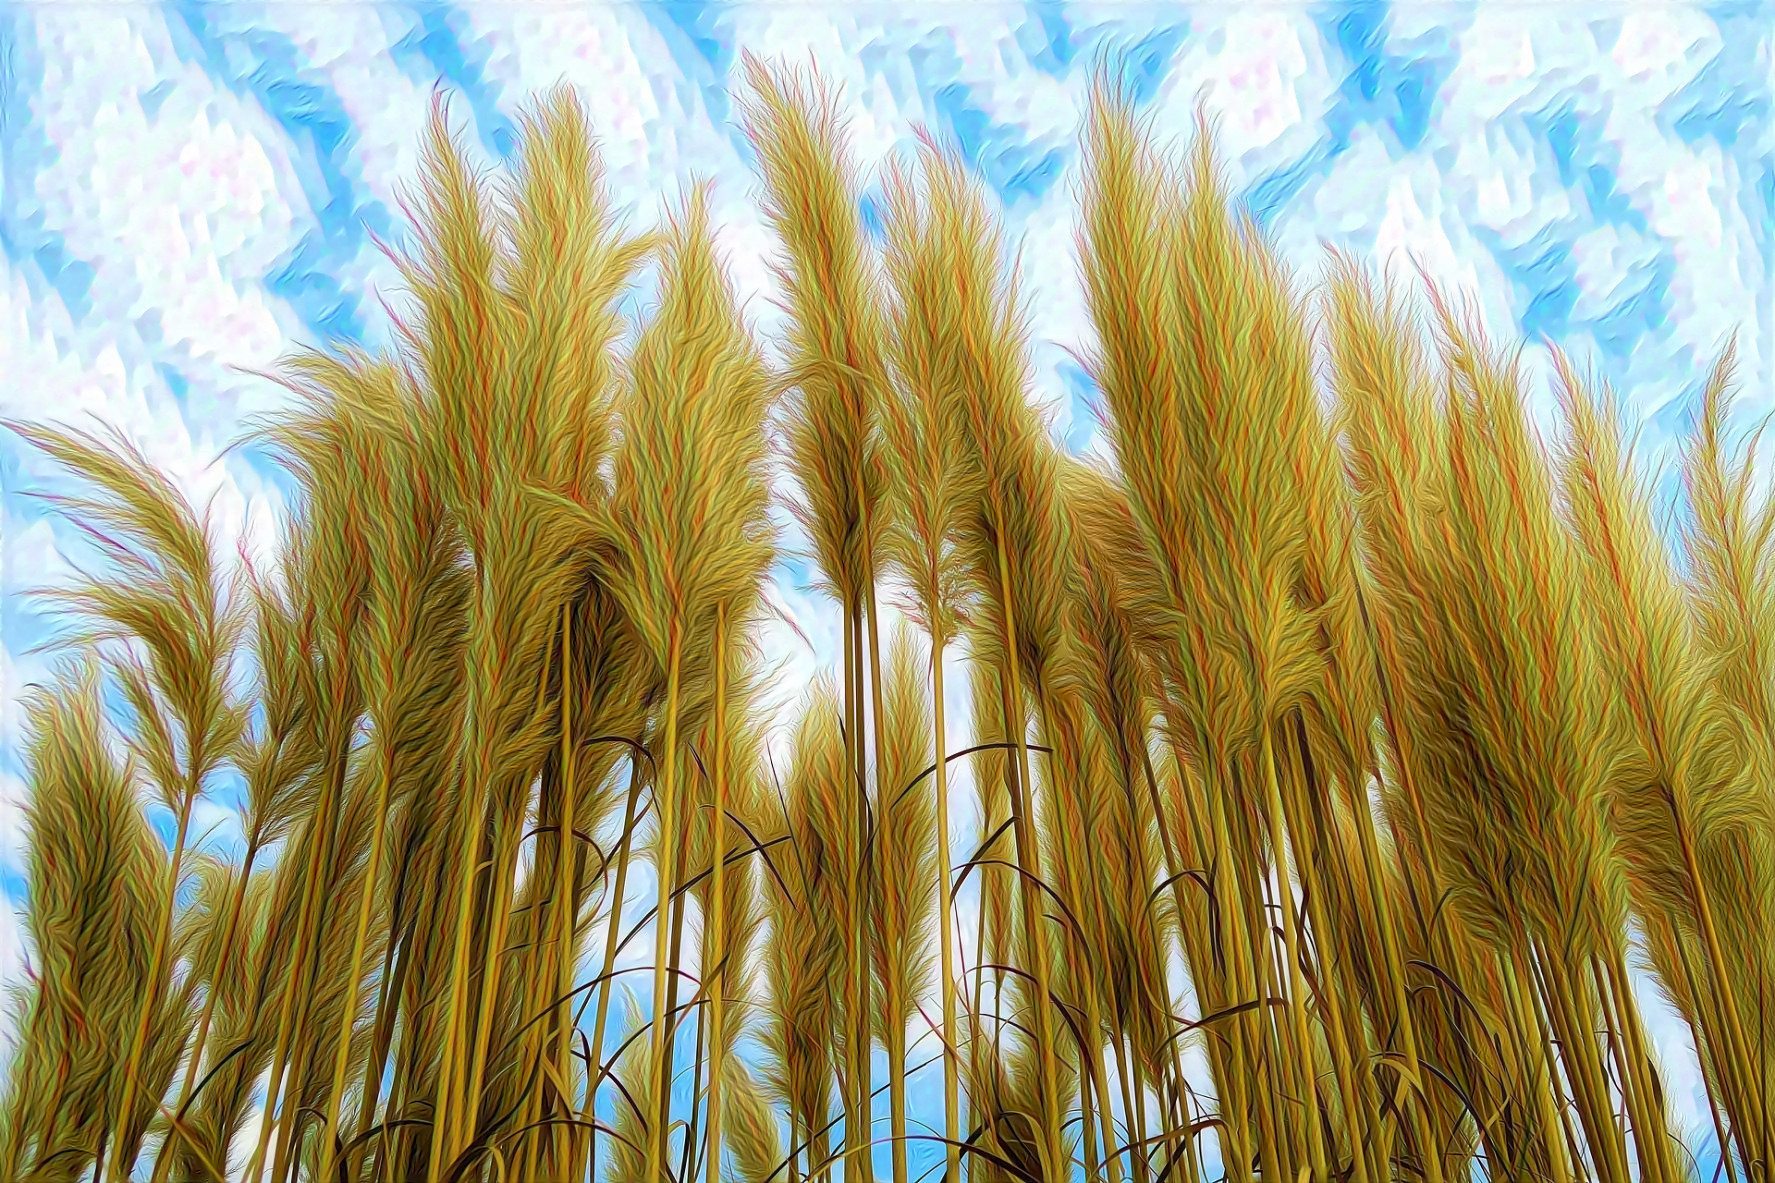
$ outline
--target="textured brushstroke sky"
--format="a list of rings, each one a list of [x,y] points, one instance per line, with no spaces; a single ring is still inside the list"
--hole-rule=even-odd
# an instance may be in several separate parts
[[[1437,279],[1475,298],[1495,335],[1563,343],[1610,378],[1653,461],[1686,430],[1701,373],[1729,331],[1739,329],[1743,423],[1761,414],[1775,385],[1775,143],[1771,119],[1771,3],[1331,3],[778,3],[0,4],[0,414],[80,423],[89,413],[118,424],[198,500],[213,498],[219,534],[266,553],[288,483],[249,449],[216,459],[248,416],[280,406],[284,391],[257,375],[296,343],[386,346],[401,291],[371,238],[402,239],[397,185],[412,182],[431,88],[442,83],[466,145],[490,167],[513,151],[516,109],[538,89],[565,79],[586,99],[616,197],[637,224],[651,222],[693,173],[713,176],[720,240],[762,335],[778,324],[749,158],[730,99],[740,48],[812,61],[843,84],[856,156],[870,172],[922,123],[957,142],[1001,203],[1021,253],[1039,381],[1058,438],[1075,451],[1095,445],[1089,382],[1063,349],[1086,341],[1072,242],[1078,122],[1092,63],[1118,52],[1163,135],[1186,136],[1198,100],[1219,118],[1221,148],[1236,189],[1309,281],[1328,241],[1409,272],[1408,251]],[[22,493],[66,487],[11,434],[0,434],[4,511],[0,678],[0,875],[15,907],[22,901],[19,700],[49,661],[28,652],[61,626],[22,594],[92,560],[71,529]],[[807,566],[791,559],[777,569],[779,599],[814,648],[783,627],[769,648],[783,663],[776,694],[790,704],[836,652],[835,612],[810,592]],[[1697,1077],[1682,1034],[1663,1011],[1655,1025],[1684,1127],[1704,1125]],[[0,914],[0,972],[16,976],[24,949],[11,910]],[[225,848],[231,803],[222,792],[197,820]],[[1544,377],[1544,356],[1531,347],[1524,361]]]

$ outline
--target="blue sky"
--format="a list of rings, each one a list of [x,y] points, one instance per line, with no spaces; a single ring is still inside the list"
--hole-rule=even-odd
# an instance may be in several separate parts
[[[1408,251],[1437,279],[1473,298],[1500,339],[1556,340],[1610,379],[1651,460],[1664,460],[1687,425],[1703,370],[1729,331],[1739,330],[1742,422],[1765,413],[1775,383],[1775,155],[1769,3],[1173,4],[1169,3],[778,3],[274,4],[0,3],[0,415],[77,422],[92,413],[121,426],[198,501],[211,500],[222,540],[269,547],[286,486],[250,451],[216,460],[245,417],[280,405],[282,389],[256,376],[297,343],[386,346],[399,284],[371,237],[401,238],[397,185],[413,180],[430,90],[442,82],[469,147],[490,167],[512,152],[518,107],[559,79],[581,88],[619,201],[644,225],[693,173],[713,176],[720,240],[761,335],[778,325],[748,154],[729,98],[741,49],[814,62],[843,85],[868,210],[875,165],[907,146],[917,123],[954,138],[997,198],[1021,250],[1039,384],[1058,438],[1076,452],[1096,447],[1089,382],[1064,351],[1088,341],[1072,245],[1078,121],[1092,63],[1118,53],[1163,135],[1184,136],[1198,100],[1219,118],[1221,150],[1238,191],[1309,283],[1328,241],[1409,273]],[[91,556],[25,492],[63,486],[15,437],[1,433],[0,612],[0,883],[19,900],[19,695],[50,668],[30,651],[59,626],[23,593],[64,579]],[[809,591],[806,564],[782,563],[775,593],[813,648],[782,627],[771,651],[785,655],[772,700],[787,708],[836,652],[835,611]],[[1698,1082],[1682,1031],[1657,1009],[1654,1030],[1684,1126],[1704,1125]],[[0,972],[16,973],[22,942],[16,919],[0,915]],[[228,800],[216,800],[199,821],[228,842]],[[950,701],[952,737],[966,736],[965,704]],[[966,809],[955,817],[958,840],[973,830]]]

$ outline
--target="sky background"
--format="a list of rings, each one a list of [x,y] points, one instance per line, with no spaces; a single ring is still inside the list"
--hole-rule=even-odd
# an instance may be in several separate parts
[[[1233,185],[1307,284],[1318,281],[1326,242],[1410,275],[1409,252],[1442,284],[1474,300],[1499,341],[1556,341],[1611,380],[1663,500],[1674,492],[1673,447],[1687,429],[1706,368],[1730,331],[1739,331],[1740,426],[1766,414],[1775,385],[1775,140],[1771,124],[1771,3],[1168,4],[1164,3],[781,3],[244,4],[0,3],[0,415],[92,426],[93,415],[120,427],[198,503],[212,503],[220,543],[269,554],[288,483],[250,448],[216,459],[249,417],[284,405],[284,390],[259,376],[297,344],[387,347],[400,282],[371,239],[402,241],[397,185],[413,183],[431,90],[442,83],[467,149],[489,168],[513,152],[517,111],[559,80],[578,87],[601,145],[611,191],[634,225],[651,224],[694,174],[712,176],[719,242],[767,349],[780,318],[767,265],[776,247],[758,216],[756,179],[728,89],[741,86],[739,49],[816,64],[841,85],[868,208],[877,168],[925,125],[958,144],[1002,206],[1007,232],[1021,247],[1039,389],[1057,439],[1074,452],[1097,449],[1090,383],[1065,351],[1090,343],[1074,250],[1079,124],[1093,62],[1119,54],[1161,136],[1185,145],[1198,101],[1218,118],[1220,151]],[[53,659],[29,652],[63,627],[24,593],[65,582],[93,553],[27,494],[68,486],[10,433],[1,433],[0,882],[0,974],[15,979],[23,962],[20,699]],[[773,625],[766,649],[781,664],[770,698],[784,722],[815,674],[837,660],[837,616],[802,561],[786,558],[775,571],[774,596],[806,637]],[[1701,1142],[1706,1110],[1684,1032],[1641,984],[1678,1122]],[[194,827],[225,851],[235,839],[228,792],[215,793]],[[1551,405],[1543,350],[1525,352],[1538,416]],[[937,1076],[919,1074],[914,1116],[942,1120]],[[974,833],[964,780],[954,821],[958,844]],[[950,699],[951,736],[959,747],[968,735],[964,701]]]

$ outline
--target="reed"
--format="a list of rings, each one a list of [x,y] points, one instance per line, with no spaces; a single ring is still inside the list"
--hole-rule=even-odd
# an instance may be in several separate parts
[[[896,1183],[945,1167],[947,1183],[1492,1180],[1680,1183],[1696,1172],[1632,985],[1641,965],[1693,1035],[1724,1176],[1768,1183],[1774,1058],[1764,1018],[1775,984],[1775,509],[1726,427],[1737,359],[1729,344],[1709,373],[1682,466],[1682,529],[1668,546],[1611,392],[1553,349],[1558,432],[1550,444],[1531,426],[1521,360],[1427,279],[1418,298],[1338,251],[1311,294],[1231,198],[1204,118],[1186,156],[1157,143],[1125,94],[1100,77],[1085,120],[1077,244],[1091,327],[1077,354],[1101,390],[1106,462],[1062,455],[1034,403],[1026,294],[997,212],[959,153],[930,136],[883,172],[883,234],[865,235],[838,92],[815,76],[746,59],[744,127],[756,152],[787,319],[775,371],[734,294],[705,182],[693,185],[653,232],[630,233],[611,209],[584,109],[562,88],[527,110],[516,165],[497,185],[470,167],[440,101],[426,134],[394,351],[298,352],[277,370],[291,404],[251,429],[294,474],[298,493],[270,561],[218,556],[209,523],[122,436],[7,424],[86,489],[53,500],[110,566],[49,597],[76,617],[66,665],[28,701],[26,756],[31,972],[14,999],[20,1040],[0,1097],[0,1175],[45,1183],[151,1181],[817,1183],[871,1176],[881,1141]],[[777,466],[840,619],[841,660],[804,689],[784,768],[771,757],[760,706],[780,655],[763,646]],[[230,774],[244,786],[239,862],[194,852],[191,818]],[[658,264],[659,301],[628,334],[617,302],[644,260]],[[942,1129],[922,1127],[918,1072],[941,1064]],[[978,822],[961,850],[949,845],[964,768]],[[948,681],[972,717],[973,743],[951,751]],[[262,1122],[232,1163],[263,1077]],[[173,818],[170,849],[148,825],[150,804]]]
[[[863,249],[861,220],[835,94],[816,76],[771,72],[749,55],[744,63],[755,98],[746,125],[767,187],[766,217],[783,242],[786,258],[776,269],[783,282],[791,319],[786,335],[786,382],[793,387],[787,439],[790,466],[804,498],[794,507],[843,616],[843,733],[852,780],[847,830],[857,847],[845,896],[851,908],[845,926],[844,1108],[848,1168],[872,1179],[870,1060],[874,1026],[868,920],[874,819],[870,799],[865,718],[872,713],[876,758],[881,759],[883,732],[876,584],[887,520],[878,420],[886,386],[883,316],[874,298],[873,260]],[[865,619],[871,656],[863,652]]]

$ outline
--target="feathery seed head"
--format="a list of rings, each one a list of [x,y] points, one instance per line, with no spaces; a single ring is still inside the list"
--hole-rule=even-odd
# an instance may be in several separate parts
[[[45,601],[71,609],[91,624],[73,642],[95,643],[115,639],[140,641],[149,655],[135,702],[147,728],[167,727],[158,744],[161,755],[154,770],[159,788],[172,801],[191,798],[232,751],[244,723],[244,711],[231,701],[227,690],[228,666],[245,623],[213,558],[207,513],[200,519],[181,494],[115,429],[109,442],[88,434],[12,422],[11,430],[98,488],[98,497],[48,497],[97,543],[118,568],[114,578],[87,578],[73,588],[40,593]],[[158,720],[162,700],[171,711],[170,723]]]
[[[875,940],[870,943],[877,977],[901,1008],[898,1014],[877,1011],[878,1036],[886,1045],[889,1026],[904,1030],[931,986],[932,949],[930,939],[936,916],[936,826],[947,822],[936,817],[933,777],[913,781],[929,764],[932,747],[931,705],[926,696],[928,662],[912,629],[902,621],[892,631],[885,691],[885,745],[881,756],[877,870],[879,881],[874,901]]]
[[[1533,933],[1586,953],[1620,936],[1624,905],[1612,837],[1603,822],[1604,792],[1624,751],[1615,689],[1604,677],[1593,620],[1578,592],[1579,571],[1573,545],[1557,521],[1546,457],[1529,432],[1520,404],[1520,377],[1514,366],[1488,353],[1471,318],[1457,318],[1434,290],[1448,407],[1446,549],[1433,587],[1441,610],[1428,622],[1420,652],[1442,654],[1434,688],[1440,725],[1427,738],[1459,772],[1423,785],[1436,828],[1455,851],[1489,848],[1486,857],[1455,858],[1472,869],[1486,903],[1468,916],[1492,932],[1523,914]]]
[[[699,650],[713,625],[716,605],[753,595],[772,555],[762,427],[769,403],[769,385],[760,353],[742,322],[707,226],[706,187],[698,187],[671,224],[659,308],[629,359],[612,513],[623,544],[624,571],[612,583],[632,622],[663,669],[671,629],[696,629]]]
[[[1249,221],[1233,218],[1205,119],[1175,198],[1168,165],[1153,160],[1125,99],[1118,102],[1099,81],[1089,117],[1083,270],[1099,341],[1090,365],[1109,410],[1109,435],[1175,611],[1187,621],[1175,643],[1190,656],[1174,664],[1188,681],[1182,698],[1203,741],[1231,750],[1256,743],[1262,727],[1307,691],[1315,675],[1312,614],[1294,600],[1304,556],[1305,493],[1297,462],[1307,451],[1301,437],[1316,427],[1317,406],[1305,318],[1271,250]]]
[[[947,435],[959,468],[958,501],[968,509],[958,522],[957,556],[967,569],[977,613],[971,641],[980,660],[1002,660],[1007,610],[1014,614],[1022,668],[1034,674],[1061,642],[1060,603],[1051,590],[1066,578],[1067,524],[1057,510],[1057,454],[1026,397],[1030,377],[1025,326],[1014,281],[1001,270],[998,234],[977,183],[968,178],[957,155],[925,139],[920,148],[922,195],[915,201],[903,182],[891,197],[886,229],[888,270],[894,286],[896,327],[913,338],[897,348],[896,365],[935,395],[926,417],[944,423],[933,435]],[[1011,576],[1009,589],[1000,585],[1000,558]]]
[[[797,390],[789,407],[788,447],[804,501],[793,508],[813,539],[816,560],[842,605],[859,604],[871,581],[887,517],[879,509],[885,477],[879,449],[879,407],[888,387],[883,351],[886,336],[835,95],[816,74],[804,81],[795,71],[773,72],[748,53],[743,63],[753,97],[744,107],[746,133],[757,153],[765,185],[764,215],[783,243],[786,258],[773,268],[784,288],[790,320],[785,333],[786,381]]]

